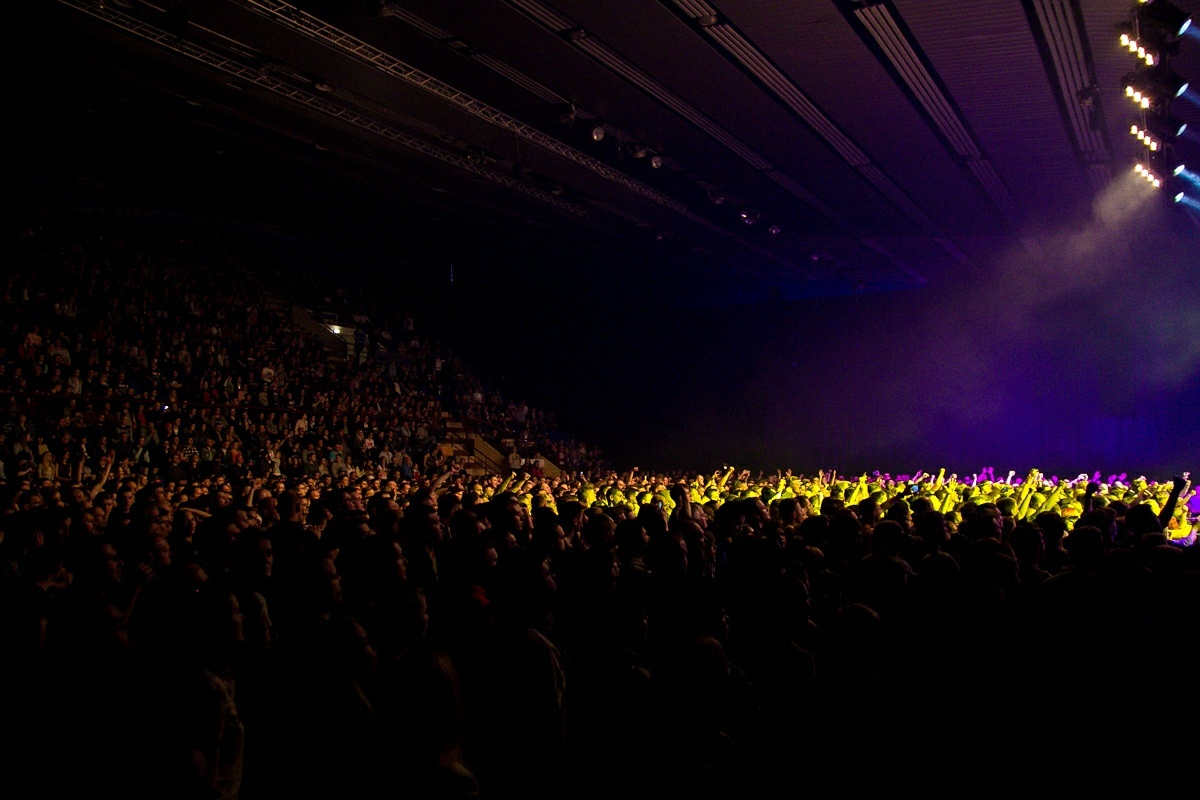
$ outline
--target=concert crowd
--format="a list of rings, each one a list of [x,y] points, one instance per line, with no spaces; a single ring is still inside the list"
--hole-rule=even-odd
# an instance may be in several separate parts
[[[1158,480],[1119,474],[933,470],[908,474],[757,473],[727,465],[690,473],[611,469],[598,451],[561,433],[549,413],[503,397],[453,355],[420,336],[420,321],[318,286],[360,335],[345,347],[302,321],[280,275],[161,223],[64,213],[31,219],[4,242],[5,278],[0,288],[0,676],[11,738],[2,759],[13,786],[44,787],[38,794],[106,790],[128,798],[483,797],[747,796],[805,792],[1155,789],[1187,769],[1185,723],[1197,709],[1189,663],[1199,632],[1200,570],[1189,474]],[[504,459],[485,468],[451,439],[452,422],[496,441]]]

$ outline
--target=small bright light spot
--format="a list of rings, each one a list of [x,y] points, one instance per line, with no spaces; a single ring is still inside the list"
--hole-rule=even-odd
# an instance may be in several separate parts
[[[1149,53],[1145,55],[1145,60],[1148,66],[1154,66],[1155,63],[1153,55]]]
[[[1181,36],[1190,28],[1192,21],[1189,17],[1189,19],[1185,20],[1179,29],[1177,35]]]
[[[1180,135],[1187,129],[1187,125],[1188,124],[1185,123],[1181,124],[1176,133],[1176,135]]]
[[[1178,203],[1181,202],[1185,195],[1185,192],[1178,192],[1174,197],[1174,202]]]
[[[1135,52],[1138,46],[1136,40],[1130,40],[1128,45],[1130,52]]]
[[[1138,126],[1135,124],[1131,126],[1130,133],[1136,135],[1141,135]]]
[[[1143,140],[1145,139],[1146,135],[1144,131],[1138,130],[1136,133],[1136,135],[1139,140]]]
[[[1151,141],[1149,146],[1151,151],[1157,151],[1158,147],[1158,143],[1154,141]]]
[[[1123,33],[1120,38],[1120,42],[1122,46],[1127,46],[1129,42],[1129,38],[1128,34]]]
[[[1173,175],[1179,176],[1185,169],[1185,165],[1179,164],[1173,171]]]
[[[1161,181],[1157,178],[1153,179],[1152,184],[1155,188],[1160,188],[1161,186]]]
[[[1149,108],[1150,104],[1149,97],[1143,97],[1140,102],[1141,108]]]
[[[1181,85],[1181,86],[1176,93],[1176,97],[1180,96],[1186,92],[1189,86],[1190,85],[1186,82]]]
[[[1134,93],[1134,90],[1132,86],[1127,86],[1125,92],[1128,97],[1132,97]]]
[[[1139,46],[1136,50],[1137,54],[1140,58],[1145,56],[1146,52],[1144,47]]]
[[[336,335],[340,335],[341,333],[341,328],[338,326],[330,326],[330,330]]]

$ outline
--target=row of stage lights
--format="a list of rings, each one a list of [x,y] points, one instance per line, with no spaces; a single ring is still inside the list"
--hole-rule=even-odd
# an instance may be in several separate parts
[[[1130,132],[1147,150],[1133,169],[1154,188],[1161,189],[1166,181],[1163,176],[1169,171],[1171,178],[1179,183],[1182,190],[1174,194],[1174,200],[1200,209],[1200,201],[1189,198],[1185,184],[1200,189],[1200,176],[1190,172],[1176,157],[1174,142],[1187,130],[1187,124],[1170,113],[1170,103],[1188,92],[1189,82],[1169,68],[1171,58],[1179,53],[1180,39],[1186,35],[1197,36],[1190,15],[1167,0],[1137,0],[1130,22],[1120,25],[1119,44],[1137,59],[1136,69],[1125,76],[1125,96],[1135,104],[1140,117],[1130,124]]]

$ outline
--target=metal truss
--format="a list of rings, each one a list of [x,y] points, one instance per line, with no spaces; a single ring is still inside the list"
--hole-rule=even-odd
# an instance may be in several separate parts
[[[121,29],[130,34],[206,66],[237,80],[257,87],[398,144],[520,192],[582,219],[588,218],[591,214],[586,208],[472,160],[332,102],[321,96],[284,82],[270,74],[236,61],[196,43],[183,39],[96,0],[58,0],[64,4]]]
[[[594,158],[483,102],[302,10],[280,0],[229,0],[233,3],[279,23],[311,39],[352,57],[406,83],[429,93],[476,117],[516,135],[654,202],[686,215],[686,206]]]

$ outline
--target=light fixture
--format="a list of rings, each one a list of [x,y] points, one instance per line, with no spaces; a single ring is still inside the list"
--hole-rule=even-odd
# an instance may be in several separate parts
[[[1139,107],[1144,109],[1148,109],[1151,103],[1149,91],[1143,87],[1144,81],[1138,76],[1138,72],[1126,77],[1125,95]]]
[[[1146,120],[1146,128],[1155,135],[1163,140],[1171,139],[1180,136],[1187,128],[1187,123],[1177,117],[1169,115],[1151,116]]]
[[[1136,120],[1130,124],[1130,134],[1136,138],[1146,147],[1153,152],[1157,152],[1168,143],[1182,134],[1187,128],[1187,123],[1176,117],[1168,115],[1150,115],[1144,122]]]
[[[1130,23],[1124,23],[1117,29],[1121,30],[1119,41],[1122,48],[1126,49],[1147,67],[1156,66],[1162,59],[1163,55],[1174,55],[1179,51],[1178,42],[1168,42],[1165,34],[1161,30],[1151,26],[1141,26],[1136,28]]]
[[[1141,176],[1155,188],[1160,188],[1162,184],[1161,180],[1156,174],[1139,161],[1135,167],[1135,172]]]
[[[1124,77],[1125,95],[1140,107],[1144,109],[1164,107],[1171,99],[1181,96],[1188,88],[1188,82],[1172,70],[1160,66],[1153,69],[1140,70],[1129,73]]]
[[[1191,18],[1189,14],[1166,0],[1150,0],[1142,3],[1137,12],[1139,20],[1145,24],[1159,27],[1172,36],[1182,36],[1191,25]]]
[[[661,156],[656,154],[650,158],[650,164],[652,168],[657,169],[661,168],[663,164],[663,160]]]
[[[603,140],[605,136],[605,130],[603,125],[599,125],[594,126],[591,132],[591,136],[594,141],[599,142]]]
[[[768,233],[772,235],[776,235],[782,232],[782,228],[777,224],[772,224],[768,229]]]
[[[1136,124],[1131,125],[1130,132],[1133,135],[1146,147],[1152,152],[1158,152],[1163,145],[1153,134]]]
[[[1174,203],[1180,203],[1184,199],[1185,193],[1181,191],[1177,193],[1174,197]]]
[[[751,209],[745,209],[739,214],[744,224],[752,226],[758,223],[760,219],[760,213]]]
[[[1191,187],[1200,188],[1200,175],[1188,170],[1184,165],[1180,164],[1173,172],[1173,177],[1177,178],[1180,182],[1185,182]],[[1189,187],[1185,186],[1184,191]]]

